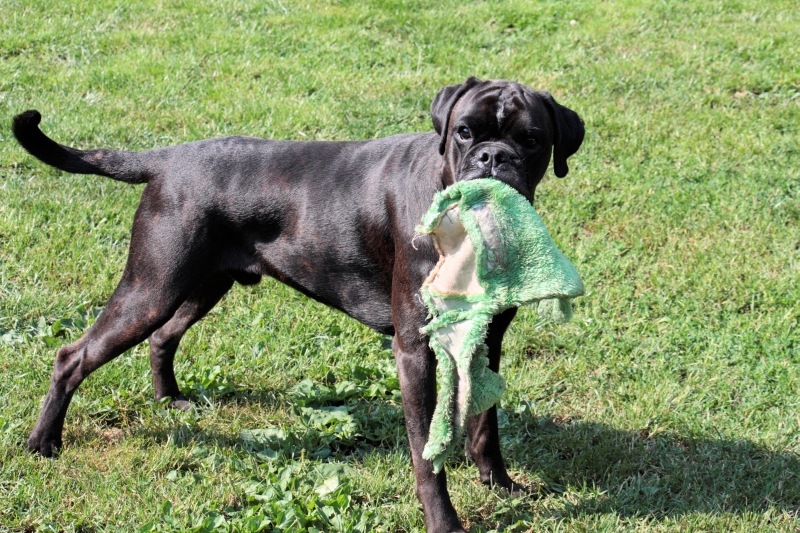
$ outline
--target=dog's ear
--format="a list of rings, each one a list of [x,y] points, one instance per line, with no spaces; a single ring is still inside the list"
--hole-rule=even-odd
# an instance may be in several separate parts
[[[470,89],[482,81],[475,77],[471,77],[461,84],[447,86],[440,90],[435,97],[431,105],[430,112],[435,131],[441,136],[439,150],[440,154],[444,154],[446,142],[447,132],[451,111],[459,99]]]
[[[583,141],[585,133],[584,123],[577,113],[557,103],[549,92],[539,92],[546,105],[555,129],[553,156],[554,172],[557,177],[562,178],[568,174],[567,158],[574,154],[580,147]]]

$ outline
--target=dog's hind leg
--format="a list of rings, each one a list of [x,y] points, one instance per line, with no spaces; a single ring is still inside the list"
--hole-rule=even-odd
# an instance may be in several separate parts
[[[55,360],[51,383],[38,420],[28,441],[28,448],[45,456],[54,456],[61,445],[64,420],[73,394],[82,381],[95,370],[146,339],[169,320],[192,292],[210,273],[201,268],[181,269],[174,266],[189,264],[200,265],[207,264],[207,250],[193,246],[191,236],[175,231],[157,231],[142,214],[144,202],[138,211],[131,242],[128,264],[120,282],[99,318],[79,340],[58,350]],[[166,257],[166,251],[178,251],[174,256]]]
[[[481,480],[484,484],[492,486],[499,486],[515,495],[519,494],[523,487],[513,482],[507,472],[501,453],[498,427],[497,406],[492,407],[482,413],[467,419],[467,454],[475,463],[478,468]],[[495,372],[499,371],[502,341],[506,330],[516,313],[516,308],[506,311],[494,317],[490,325],[486,340],[488,348],[489,368]]]
[[[167,321],[175,311],[177,298],[169,296],[171,291],[156,287],[146,287],[146,283],[136,280],[128,280],[127,271],[103,312],[92,326],[77,342],[63,347],[57,352],[50,386],[37,423],[28,440],[28,447],[44,456],[55,456],[62,443],[62,431],[68,407],[75,390],[88,375],[103,365],[144,340]]]
[[[168,397],[172,399],[171,406],[177,408],[184,409],[190,406],[188,398],[181,393],[178,386],[173,367],[175,354],[182,337],[191,326],[200,320],[216,305],[232,286],[234,280],[227,274],[221,272],[213,276],[201,284],[178,309],[172,317],[149,337],[151,366],[155,397],[158,401]]]

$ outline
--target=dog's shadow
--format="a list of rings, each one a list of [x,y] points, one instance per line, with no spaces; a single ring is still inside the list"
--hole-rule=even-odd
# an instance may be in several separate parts
[[[526,412],[512,415],[500,430],[503,451],[510,471],[519,473],[520,481],[531,482],[540,494],[549,494],[556,499],[560,514],[571,516],[611,513],[624,517],[640,516],[661,519],[696,513],[737,513],[773,511],[800,515],[800,456],[792,451],[771,448],[750,440],[705,435],[688,438],[673,432],[651,432],[617,429],[597,422],[577,421],[558,422],[557,418]],[[331,443],[331,447],[344,453],[358,455],[368,450],[379,453],[409,446],[400,427],[397,433],[381,442]],[[275,394],[252,391],[248,399],[231,396],[225,402],[274,402]],[[455,464],[464,461],[463,454],[457,453],[450,461]],[[402,412],[398,412],[396,423],[403,426]],[[568,491],[569,497],[558,496]]]
[[[510,470],[524,472],[537,478],[544,493],[570,492],[559,512],[571,516],[612,513],[622,516],[677,517],[692,513],[732,513],[763,512],[768,509],[800,516],[800,457],[794,452],[769,448],[749,440],[707,436],[685,438],[669,432],[652,434],[647,431],[625,431],[594,422],[575,421],[560,423],[552,418],[526,413],[512,416],[500,433]]]
[[[768,510],[800,516],[800,456],[792,451],[771,448],[750,440],[703,435],[688,439],[673,432],[656,432],[616,429],[600,423],[577,420],[561,422],[556,417],[525,412],[511,415],[500,430],[503,453],[510,471],[517,480],[531,485],[535,493],[550,498],[548,508],[556,508],[560,516],[581,516],[612,513],[622,517],[674,518],[691,514],[762,513]],[[401,410],[390,415],[398,430],[377,442],[366,439],[344,442],[333,439],[328,444],[335,453],[319,461],[347,460],[373,453],[388,453],[408,449]],[[152,440],[187,445],[199,442],[226,447],[239,447],[244,452],[254,452],[241,438],[209,429],[185,429],[182,438],[175,439],[175,428],[143,430]],[[257,405],[272,406],[282,401],[282,395],[272,391],[239,391],[216,400],[221,405]],[[463,454],[457,452],[450,462],[455,465],[465,460]],[[373,398],[379,405],[389,403]]]
[[[139,426],[129,431],[132,436],[140,437],[159,444],[169,443],[179,447],[192,447],[199,443],[226,448],[239,448],[244,452],[256,455],[266,447],[285,456],[299,455],[301,449],[306,458],[345,458],[349,460],[371,453],[401,449],[408,450],[402,407],[396,402],[374,398],[367,399],[356,397],[343,400],[334,399],[310,404],[309,409],[320,415],[328,414],[323,410],[346,407],[347,411],[328,420],[323,416],[319,418],[300,412],[295,413],[295,423],[290,425],[269,423],[264,426],[250,424],[241,427],[242,433],[234,434],[198,424],[206,415],[206,409],[247,407],[255,412],[285,407],[293,401],[289,392],[266,389],[238,389],[234,392],[206,399],[190,394],[188,411],[185,407],[178,408],[165,402],[159,412],[159,422],[150,427]],[[71,436],[78,444],[102,437],[104,426],[113,428],[119,425],[114,420],[110,423],[104,421],[91,429],[73,430]],[[248,441],[243,435],[262,432],[266,429],[270,436],[263,442]],[[336,430],[343,422],[356,424],[343,440]],[[284,437],[279,438],[269,431],[276,430],[281,426]],[[363,424],[365,418],[369,423]]]

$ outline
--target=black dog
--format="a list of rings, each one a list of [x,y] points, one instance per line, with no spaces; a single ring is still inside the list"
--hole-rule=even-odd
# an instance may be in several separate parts
[[[189,327],[203,317],[236,282],[249,286],[267,274],[383,333],[392,335],[418,495],[429,532],[463,531],[447,492],[445,473],[433,474],[431,462],[421,459],[436,401],[435,357],[420,329],[426,322],[427,310],[416,295],[439,257],[430,239],[418,239],[413,247],[414,230],[436,192],[458,181],[490,176],[503,181],[531,200],[553,154],[556,176],[567,175],[567,158],[578,150],[584,137],[583,122],[576,113],[556,103],[550,94],[507,81],[482,81],[470,77],[465,83],[441,89],[432,103],[431,114],[436,133],[399,135],[372,141],[340,142],[288,142],[239,137],[213,139],[138,153],[107,150],[81,151],[58,144],[39,131],[40,113],[30,110],[14,118],[13,133],[22,146],[41,161],[68,172],[101,175],[128,183],[147,183],[133,223],[129,257],[122,279],[96,323],[75,343],[58,349],[50,388],[27,446],[45,456],[54,456],[62,443],[62,431],[68,406],[77,387],[93,371],[147,338],[156,398],[185,402],[176,382],[172,363],[178,344]],[[468,420],[468,449],[483,482],[519,491],[506,472],[499,445],[496,412],[493,408]],[[491,369],[498,371],[502,337],[516,311],[512,309],[494,318],[487,337]]]

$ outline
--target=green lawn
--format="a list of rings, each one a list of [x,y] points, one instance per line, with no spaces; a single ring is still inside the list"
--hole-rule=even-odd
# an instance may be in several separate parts
[[[102,308],[124,268],[132,217],[141,189],[99,177],[62,174],[22,152],[10,134],[11,116],[32,107],[43,112],[43,131],[74,146],[145,149],[231,133],[289,139],[359,139],[432,129],[427,109],[438,88],[468,77],[507,78],[549,91],[584,118],[588,135],[563,181],[549,173],[537,192],[536,207],[558,244],[581,272],[589,293],[577,301],[572,324],[544,326],[531,310],[520,313],[507,339],[502,370],[510,385],[501,405],[501,432],[511,473],[537,490],[539,496],[513,500],[480,485],[476,468],[457,456],[448,466],[450,492],[463,520],[473,531],[542,532],[798,532],[800,523],[800,13],[796,1],[396,1],[248,0],[148,2],[0,0],[0,530],[21,531],[422,531],[424,522],[416,500],[397,383],[387,339],[269,279],[252,288],[238,287],[185,338],[179,357],[179,380],[199,401],[194,412],[174,412],[153,401],[146,345],[139,346],[90,377],[76,395],[68,416],[63,454],[57,462],[32,456],[23,448],[48,385],[55,349],[78,336]]]

